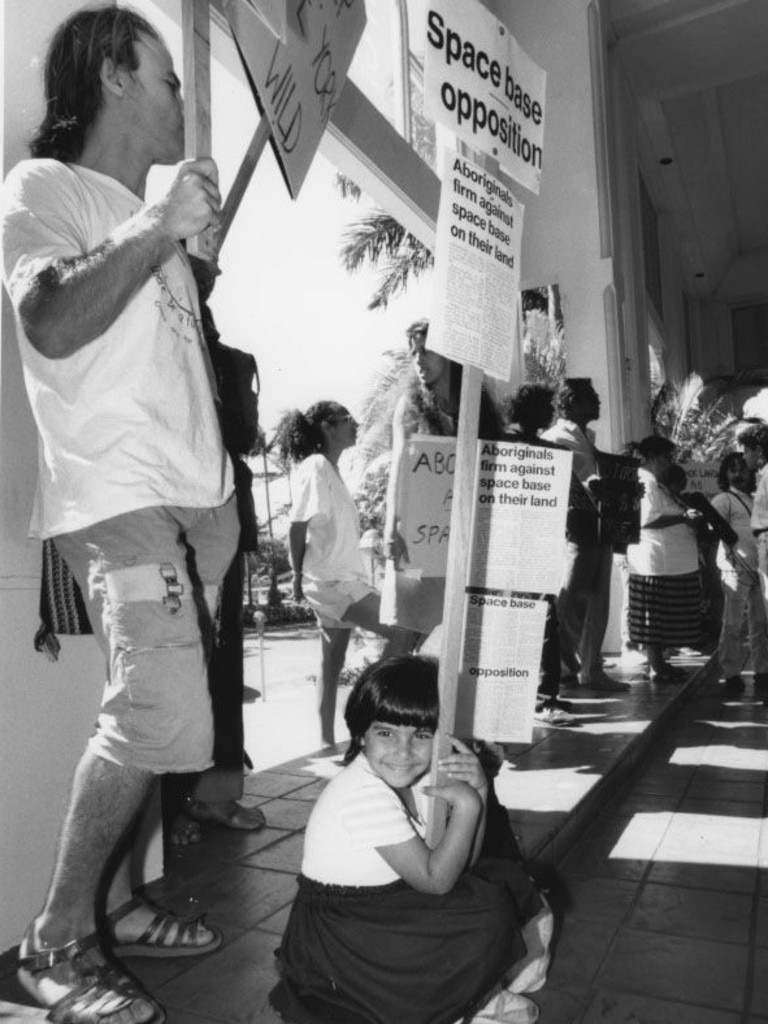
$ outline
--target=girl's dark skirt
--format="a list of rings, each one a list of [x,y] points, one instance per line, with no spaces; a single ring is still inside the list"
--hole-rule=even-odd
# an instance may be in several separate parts
[[[537,890],[520,865],[506,859],[484,857],[445,895],[424,894],[399,881],[386,886],[361,888],[323,885],[302,876],[279,952],[281,980],[270,994],[270,1002],[285,1020],[299,1024],[451,1024],[479,1008],[505,972],[526,953],[520,928],[540,911],[542,904]]]
[[[700,636],[701,624],[701,596],[699,572],[670,576],[651,576],[629,575],[629,638],[638,645],[659,644],[672,647],[694,645]]]

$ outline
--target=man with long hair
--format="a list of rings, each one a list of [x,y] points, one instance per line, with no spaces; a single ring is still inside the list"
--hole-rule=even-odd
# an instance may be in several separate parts
[[[183,106],[170,55],[154,28],[133,11],[108,4],[75,12],[54,32],[45,63],[46,114],[31,144],[32,157],[13,168],[4,185],[2,234],[5,283],[14,307],[26,384],[40,439],[39,483],[30,532],[54,542],[86,595],[89,617],[108,664],[108,678],[96,729],[76,770],[46,901],[20,944],[20,982],[58,1019],[77,1024],[98,1018],[102,1024],[146,1024],[164,1019],[163,1010],[118,966],[103,956],[96,918],[106,910],[108,939],[117,955],[188,956],[216,949],[222,937],[199,919],[188,923],[131,897],[130,876],[120,845],[129,838],[157,775],[209,768],[213,739],[206,661],[219,585],[234,553],[238,534],[231,468],[222,444],[196,292],[183,241],[221,222],[216,166],[209,157],[183,162],[163,197],[149,205],[143,200],[147,174],[153,164],[174,164],[183,157]]]

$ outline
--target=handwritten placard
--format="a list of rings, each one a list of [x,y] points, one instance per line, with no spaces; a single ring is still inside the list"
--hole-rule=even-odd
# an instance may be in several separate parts
[[[686,491],[703,493],[706,497],[712,497],[720,492],[720,488],[718,484],[719,462],[689,462],[681,464],[686,473],[687,479],[685,489]]]
[[[401,500],[399,519],[400,533],[405,543],[407,552],[406,568],[423,576],[445,576],[446,568],[455,467],[456,438],[415,435],[407,441],[401,467]]]
[[[599,452],[597,457],[599,476],[599,540],[602,545],[613,545],[622,548],[628,544],[638,543],[640,536],[640,509],[641,493],[638,481],[638,461],[627,456]]]
[[[284,41],[273,34],[251,4],[242,0],[217,0],[229,23],[241,56],[248,70],[250,82],[260,109],[268,119],[272,130],[271,142],[291,196],[297,197],[346,80],[347,73],[366,23],[364,0],[288,0],[286,14],[287,25]]]

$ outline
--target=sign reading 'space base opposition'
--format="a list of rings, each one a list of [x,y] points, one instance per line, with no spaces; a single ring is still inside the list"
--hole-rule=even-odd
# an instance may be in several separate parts
[[[424,88],[425,92],[425,112],[452,131],[473,149],[494,157],[502,168],[521,184],[538,194],[544,156],[544,130],[546,74],[525,54],[507,28],[476,0],[430,0],[427,6]]]

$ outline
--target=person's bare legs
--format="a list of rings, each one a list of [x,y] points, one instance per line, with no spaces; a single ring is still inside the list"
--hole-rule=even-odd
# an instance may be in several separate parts
[[[27,953],[64,945],[74,939],[82,939],[92,934],[96,929],[95,906],[107,864],[121,840],[133,823],[148,794],[154,776],[146,770],[116,765],[86,750],[76,769],[68,809],[61,831],[53,874],[43,909],[27,931]],[[40,973],[37,978],[38,993],[45,1004],[50,1005],[65,996],[70,989],[68,964],[61,964]],[[135,999],[129,1008],[103,1018],[103,1024],[140,1024],[155,1017],[155,1007],[149,1002]]]
[[[321,665],[318,701],[321,729],[322,745],[335,746],[335,718],[338,680],[344,665],[351,629],[321,627]],[[343,620],[388,639],[381,657],[411,653],[420,634],[382,624],[379,619],[380,607],[380,596],[373,592],[347,608]]]
[[[343,628],[332,628],[321,626],[321,660],[318,696],[318,707],[321,731],[321,741],[324,746],[335,746],[335,719],[338,679],[343,668],[351,630]]]

